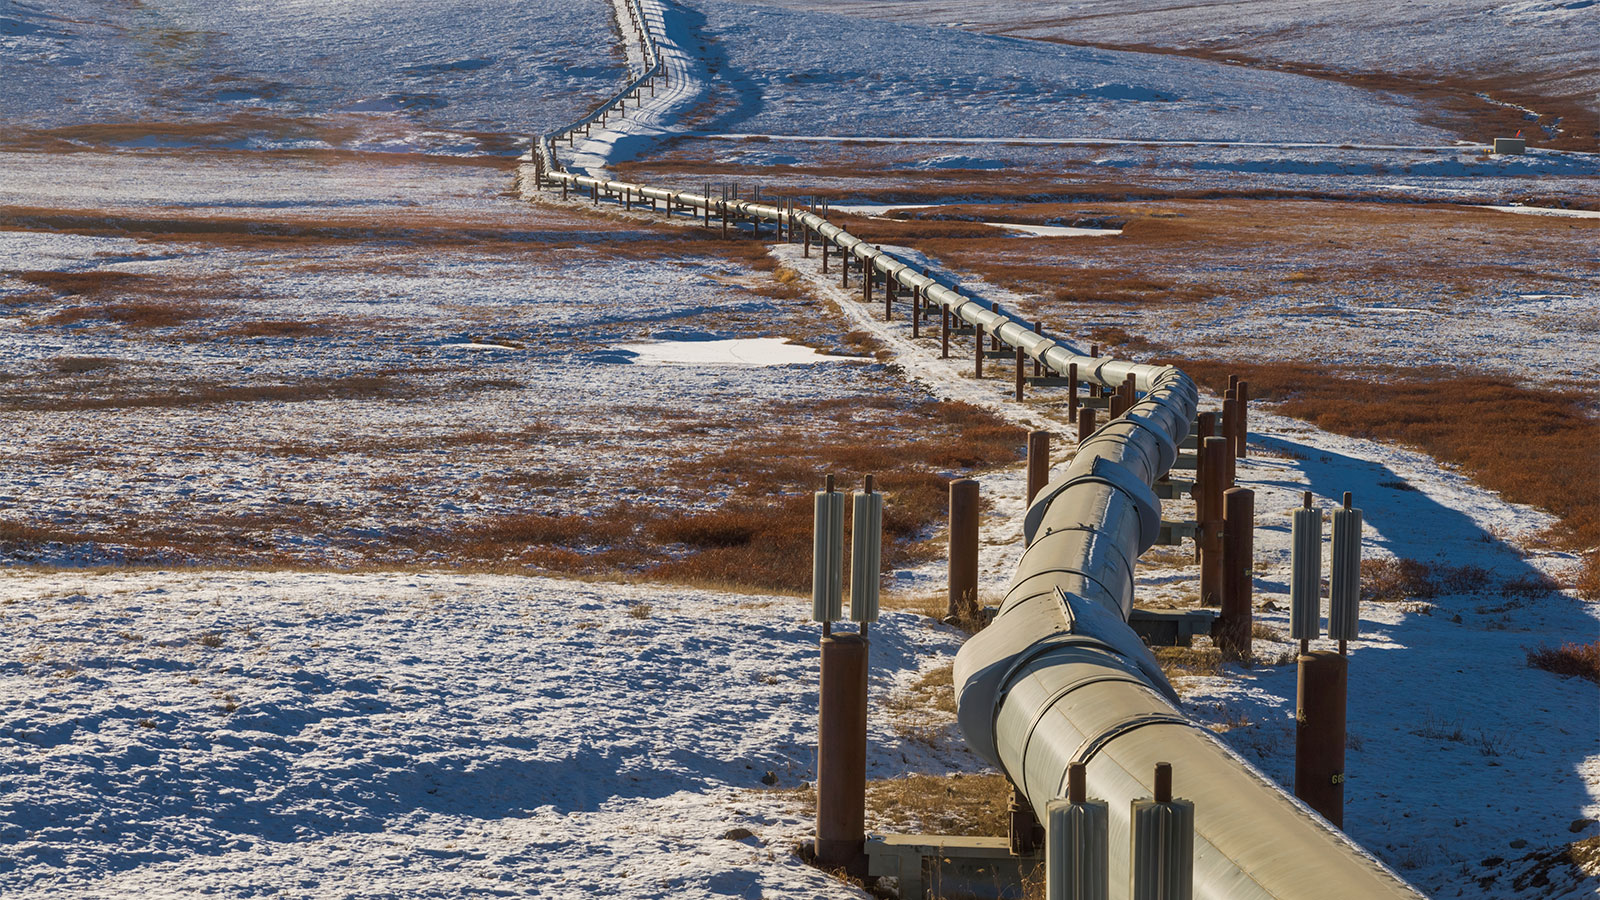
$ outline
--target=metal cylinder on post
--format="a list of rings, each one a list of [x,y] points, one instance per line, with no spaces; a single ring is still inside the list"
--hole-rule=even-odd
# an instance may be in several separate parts
[[[1172,766],[1159,761],[1156,765],[1154,798],[1132,801],[1130,815],[1129,900],[1190,900],[1193,895],[1194,839],[1194,803],[1172,796]]]
[[[832,634],[822,637],[816,786],[817,790],[815,855],[821,865],[859,870],[864,856],[865,759],[867,726],[868,641],[859,634]]]
[[[1234,486],[1223,493],[1223,562],[1221,611],[1214,630],[1214,640],[1223,653],[1241,659],[1250,660],[1253,648],[1253,616],[1252,593],[1254,506],[1254,491]]]
[[[1197,505],[1200,522],[1199,548],[1200,552],[1200,604],[1208,606],[1220,606],[1222,600],[1223,558],[1223,494],[1230,486],[1225,479],[1226,464],[1231,455],[1228,441],[1221,437],[1211,437],[1204,440],[1200,449],[1200,501]]]
[[[1105,801],[1088,801],[1086,789],[1086,765],[1075,761],[1069,765],[1067,798],[1051,801],[1047,809],[1046,836],[1046,900],[1109,900],[1109,808]]]
[[[863,626],[878,620],[881,570],[883,495],[874,490],[874,477],[869,475],[865,479],[863,491],[854,493],[852,507],[852,534],[850,619]]]
[[[1338,640],[1341,654],[1347,651],[1347,642],[1358,637],[1361,574],[1362,510],[1352,507],[1353,498],[1351,492],[1344,492],[1342,508],[1333,512],[1330,566],[1328,636]]]
[[[814,493],[813,603],[813,619],[824,624],[825,634],[828,624],[841,618],[842,604],[844,494],[835,490],[834,477],[828,474],[824,491]]]
[[[1320,650],[1301,653],[1297,660],[1296,745],[1294,794],[1337,827],[1341,827],[1345,776],[1347,657],[1335,651]]]
[[[1050,432],[1042,430],[1034,430],[1029,433],[1027,440],[1027,477],[1025,502],[1030,504],[1037,495],[1048,483],[1050,475]]]
[[[1302,654],[1309,650],[1309,641],[1321,635],[1321,561],[1322,521],[1321,510],[1313,509],[1311,492],[1304,492],[1302,508],[1293,510],[1291,528],[1291,576],[1290,580],[1291,638],[1300,641]]]
[[[977,611],[978,546],[979,526],[979,483],[972,479],[956,479],[949,484],[948,602],[946,615],[959,618]]]

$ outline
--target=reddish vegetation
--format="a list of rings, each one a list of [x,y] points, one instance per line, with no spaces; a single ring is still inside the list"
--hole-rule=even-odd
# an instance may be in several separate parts
[[[916,540],[938,524],[946,510],[948,481],[972,468],[1013,461],[1021,454],[1022,431],[977,408],[957,403],[923,403],[904,409],[879,401],[872,443],[861,443],[827,427],[827,416],[874,404],[855,399],[807,405],[824,427],[784,429],[764,434],[721,454],[687,464],[666,476],[673,482],[706,490],[732,488],[731,496],[715,508],[675,515],[656,507],[621,505],[593,515],[558,516],[522,515],[467,525],[452,540],[455,550],[467,558],[495,564],[592,573],[626,570],[669,581],[802,593],[810,588],[813,491],[819,488],[820,473],[834,473],[842,490],[855,490],[868,473],[876,476],[878,489],[886,494],[884,564],[896,566],[925,551]],[[903,422],[903,428],[884,428],[889,419]]]
[[[1528,652],[1528,665],[1563,676],[1574,676],[1600,683],[1600,640],[1587,643],[1569,642],[1557,648],[1542,647]]]
[[[1225,389],[1228,374],[1235,373],[1250,382],[1252,397],[1280,402],[1279,411],[1338,433],[1415,445],[1443,461],[1461,466],[1479,482],[1510,500],[1547,509],[1561,520],[1553,537],[1559,544],[1588,554],[1578,588],[1589,598],[1600,599],[1600,498],[1594,475],[1600,468],[1600,423],[1586,413],[1584,403],[1590,398],[1517,386],[1502,379],[1484,376],[1441,377],[1422,381],[1413,374],[1386,371],[1337,375],[1309,365],[1290,363],[1242,363],[1181,359],[1172,361],[1214,391]]]

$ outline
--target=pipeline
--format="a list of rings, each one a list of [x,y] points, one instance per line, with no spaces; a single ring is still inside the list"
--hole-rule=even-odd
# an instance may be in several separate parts
[[[1198,389],[1180,369],[1083,355],[1007,312],[979,302],[805,208],[723,198],[565,172],[554,156],[554,136],[571,135],[571,127],[540,138],[535,177],[538,187],[565,186],[583,193],[665,202],[668,217],[676,210],[802,229],[859,264],[949,312],[955,321],[977,326],[1054,373],[1076,366],[1081,381],[1112,388],[1131,380],[1139,397],[1131,407],[1086,438],[1065,473],[1038,494],[1025,514],[1026,549],[995,620],[965,643],[955,662],[958,722],[971,748],[1007,774],[1037,811],[1066,794],[1068,765],[1086,763],[1089,793],[1111,804],[1111,847],[1129,846],[1131,801],[1153,796],[1155,763],[1172,762],[1177,791],[1195,804],[1195,897],[1216,900],[1378,900],[1423,895],[1179,711],[1179,700],[1148,649],[1126,622],[1133,605],[1135,561],[1157,541],[1162,515],[1153,484],[1171,469],[1198,409]],[[1112,897],[1127,897],[1129,879],[1127,854],[1111,853]],[[651,70],[619,95],[621,99],[664,68],[647,28],[640,27]],[[628,0],[639,24],[644,20],[637,0]]]

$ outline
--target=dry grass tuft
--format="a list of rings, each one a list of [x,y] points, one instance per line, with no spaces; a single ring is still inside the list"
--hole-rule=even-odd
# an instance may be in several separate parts
[[[59,357],[51,360],[51,364],[57,373],[64,374],[78,374],[115,368],[121,365],[123,361],[114,358],[94,357]]]
[[[1566,677],[1580,677],[1600,684],[1600,640],[1587,643],[1570,642],[1556,648],[1542,646],[1527,653],[1528,665]]]
[[[914,774],[899,778],[871,781],[867,785],[867,821],[871,830],[968,835],[1005,835],[1009,827],[1008,806],[1012,791],[1010,783],[1003,774],[954,774],[944,776]]]
[[[1223,675],[1225,659],[1221,650],[1211,646],[1173,647],[1161,647],[1151,648],[1168,679],[1176,684],[1178,679],[1184,677],[1214,677]]]

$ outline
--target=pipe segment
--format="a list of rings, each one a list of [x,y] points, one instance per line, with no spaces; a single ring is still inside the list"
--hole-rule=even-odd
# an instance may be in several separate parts
[[[1155,659],[1126,621],[1133,604],[1136,559],[1157,539],[1161,507],[1150,485],[1169,470],[1198,410],[1198,388],[1177,368],[1086,356],[1034,330],[1031,324],[965,296],[814,213],[743,200],[729,200],[567,173],[553,155],[553,140],[585,125],[664,68],[646,28],[647,73],[589,117],[537,141],[545,182],[633,195],[677,205],[799,226],[947,311],[957,321],[980,327],[1054,373],[1076,366],[1080,382],[1116,388],[1131,375],[1140,397],[1123,417],[1107,423],[1085,440],[1063,474],[1039,492],[1025,515],[1026,549],[994,622],[965,642],[954,664],[959,723],[972,749],[1005,771],[1037,810],[1066,794],[1068,768],[1077,761],[1086,764],[1090,794],[1110,802],[1112,847],[1129,846],[1131,801],[1152,796],[1155,762],[1172,761],[1181,793],[1195,803],[1195,897],[1205,900],[1317,900],[1339,898],[1421,898],[1421,894],[1175,709],[1179,701]],[[1112,898],[1128,897],[1128,855],[1111,854]]]

